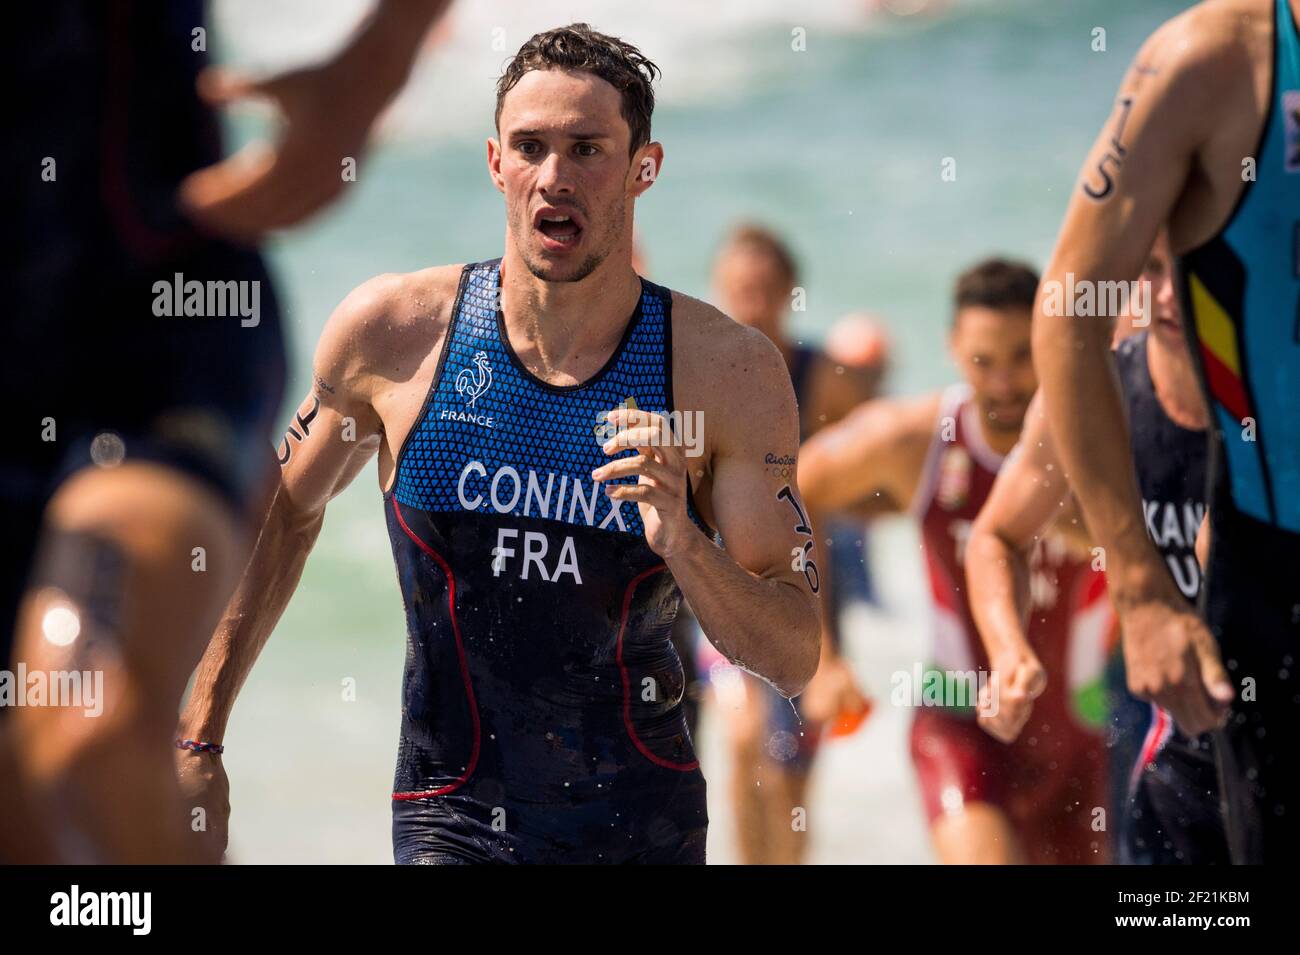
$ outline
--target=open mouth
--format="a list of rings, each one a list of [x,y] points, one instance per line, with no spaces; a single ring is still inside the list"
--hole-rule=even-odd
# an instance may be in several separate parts
[[[583,226],[575,215],[560,210],[547,208],[538,211],[534,218],[534,226],[542,236],[544,246],[551,250],[561,250],[574,246],[583,232]]]

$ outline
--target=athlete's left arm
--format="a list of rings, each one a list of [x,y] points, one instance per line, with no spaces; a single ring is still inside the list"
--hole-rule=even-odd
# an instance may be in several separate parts
[[[647,423],[658,416],[630,410],[611,412],[611,421],[626,428],[605,446],[612,452],[634,446],[642,455],[609,463],[593,473],[598,481],[635,473],[642,478],[638,485],[614,485],[609,492],[615,500],[637,500],[645,526],[647,542],[665,561],[711,642],[733,663],[761,677],[787,697],[799,695],[818,668],[820,635],[819,578],[813,555],[813,532],[798,493],[794,467],[769,461],[794,458],[798,449],[798,422],[795,395],[781,354],[761,333],[729,324],[716,353],[728,360],[715,362],[701,412],[711,455],[712,488],[708,503],[726,549],[719,548],[690,521],[686,507],[687,466],[696,467],[681,445],[652,444]]]

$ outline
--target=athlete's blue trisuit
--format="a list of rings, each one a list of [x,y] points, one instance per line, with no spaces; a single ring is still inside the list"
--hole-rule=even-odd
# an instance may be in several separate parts
[[[671,293],[647,281],[622,340],[605,366],[587,382],[560,388],[532,376],[512,352],[498,306],[499,260],[465,267],[443,355],[422,413],[398,456],[396,481],[383,500],[409,626],[401,736],[394,791],[394,849],[397,862],[703,862],[707,822],[704,784],[682,713],[683,668],[668,638],[681,595],[663,560],[648,547],[636,503],[616,507],[590,473],[610,460],[600,448],[608,436],[597,416],[630,400],[643,411],[672,412]],[[701,533],[712,534],[687,503]]]

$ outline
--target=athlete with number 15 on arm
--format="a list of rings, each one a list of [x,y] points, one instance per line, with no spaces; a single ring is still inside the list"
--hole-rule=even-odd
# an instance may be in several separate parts
[[[1210,413],[1209,550],[1199,615],[1189,608],[1147,534],[1129,456],[1122,400],[1110,363],[1107,323],[1050,315],[1039,301],[1033,340],[1049,427],[1091,532],[1105,550],[1109,585],[1121,618],[1129,685],[1134,692],[1165,707],[1190,736],[1221,727],[1215,747],[1233,861],[1290,860],[1300,848],[1300,697],[1296,691],[1295,660],[1300,648],[1300,585],[1300,345],[1296,321],[1300,284],[1295,242],[1300,226],[1300,54],[1296,0],[1210,0],[1165,23],[1146,42],[1124,81],[1113,117],[1096,141],[1066,215],[1044,286],[1072,276],[1076,284],[1136,280],[1160,227],[1167,224],[1189,344],[1199,367]]]

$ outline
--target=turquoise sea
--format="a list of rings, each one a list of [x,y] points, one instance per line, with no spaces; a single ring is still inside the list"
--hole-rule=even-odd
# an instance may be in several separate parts
[[[1164,0],[955,0],[931,16],[869,14],[865,0],[662,0],[658,3],[460,0],[428,51],[341,205],[270,246],[293,342],[289,408],[306,392],[314,341],[334,305],[372,274],[499,256],[504,238],[503,206],[485,171],[485,138],[492,134],[493,85],[503,60],[534,31],[579,19],[635,43],[664,69],[653,132],[667,150],[662,174],[636,211],[651,278],[708,299],[710,258],[727,225],[740,218],[765,222],[786,235],[800,259],[809,308],[791,318],[795,337],[815,342],[838,314],[866,308],[883,315],[895,347],[890,391],[908,392],[940,386],[954,377],[943,348],[951,283],[960,268],[987,254],[1006,253],[1044,264],[1084,154],[1105,118],[1125,68],[1151,29],[1189,4]],[[368,468],[331,507],[299,590],[241,696],[227,739],[233,810],[230,857],[233,862],[390,862],[389,797],[398,727],[405,626],[383,519],[376,471]],[[814,862],[924,862],[930,859],[905,749],[906,714],[881,704],[863,731],[826,749],[810,811]],[[363,0],[214,0],[216,42],[225,62],[262,71],[307,62],[337,44],[369,5]],[[915,537],[895,520],[872,538],[885,599],[884,611],[855,610],[849,622],[850,649],[865,683],[887,700],[888,674],[926,656],[927,622]],[[729,769],[707,713],[701,752],[711,789],[711,859],[734,860],[724,785]],[[231,119],[237,139],[260,128],[258,116],[238,111]],[[956,181],[940,178],[947,158],[955,159]],[[1098,28],[1105,31],[1105,51],[1093,50]],[[355,700],[344,699],[346,681],[355,681]]]

